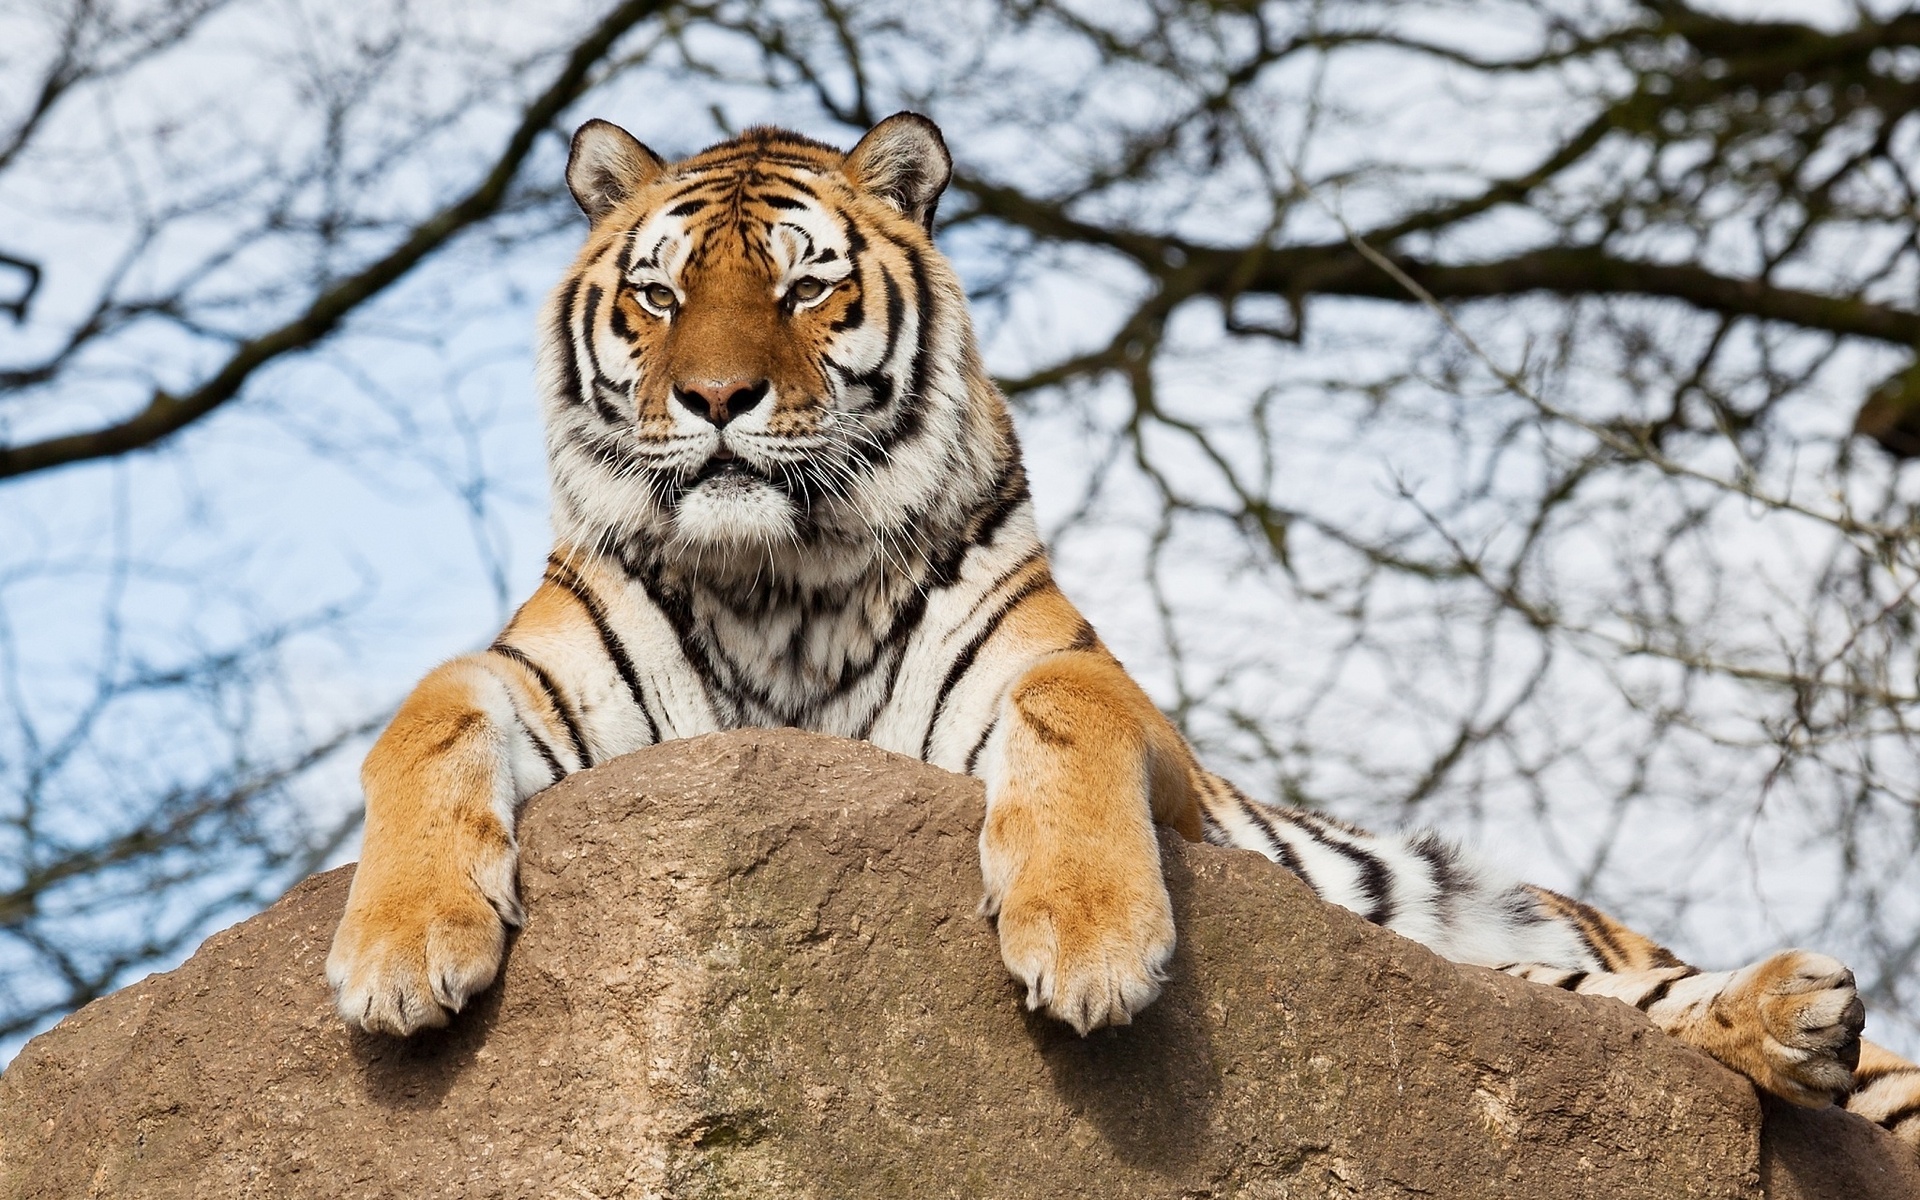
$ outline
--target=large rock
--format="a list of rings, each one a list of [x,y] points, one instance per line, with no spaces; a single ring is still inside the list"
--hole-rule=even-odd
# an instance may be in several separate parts
[[[1165,996],[1132,1027],[1082,1038],[1023,1011],[976,904],[978,784],[869,747],[786,732],[748,732],[667,744],[576,777],[534,799],[524,815],[522,885],[530,916],[499,985],[448,1030],[401,1042],[346,1031],[328,1004],[321,964],[347,888],[346,868],[307,881],[269,911],[211,939],[187,964],[92,1004],[28,1046],[0,1080],[0,1197],[1237,1197],[1733,1197],[1918,1196],[1920,1177],[1901,1146],[1846,1113],[1763,1112],[1746,1082],[1651,1029],[1637,1011],[1455,966],[1312,898],[1294,878],[1252,854],[1165,842],[1182,943]]]

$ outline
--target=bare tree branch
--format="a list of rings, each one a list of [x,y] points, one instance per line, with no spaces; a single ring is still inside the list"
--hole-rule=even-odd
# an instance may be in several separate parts
[[[321,341],[345,319],[467,228],[494,216],[508,195],[508,189],[538,138],[589,87],[593,70],[626,32],[672,6],[672,0],[629,0],[612,10],[572,51],[551,84],[529,106],[486,175],[474,189],[414,228],[406,239],[380,259],[322,291],[298,318],[243,343],[211,378],[183,396],[156,391],[147,407],[131,417],[99,428],[0,449],[0,480],[151,447],[234,399],[251,376],[268,363]]]
[[[16,270],[25,277],[18,295],[0,302],[0,310],[9,313],[16,323],[24,322],[33,298],[41,282],[42,269],[35,263],[0,251],[0,266]]]

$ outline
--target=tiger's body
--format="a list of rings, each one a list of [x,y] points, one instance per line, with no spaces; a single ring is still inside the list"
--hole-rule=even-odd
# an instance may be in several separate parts
[[[779,130],[758,129],[671,166],[612,125],[592,121],[576,135],[567,181],[593,224],[586,246],[543,313],[539,385],[547,427],[557,542],[543,582],[488,651],[443,664],[419,685],[368,758],[366,847],[327,967],[342,1015],[357,1026],[402,1035],[443,1023],[495,977],[508,925],[516,924],[514,819],[522,800],[569,773],[661,740],[741,727],[790,726],[861,739],[985,781],[983,908],[996,917],[1005,962],[1037,1007],[1083,1031],[1123,1023],[1158,996],[1175,935],[1152,825],[1261,852],[1297,873],[1319,894],[1455,959],[1626,1002],[1777,1094],[1806,1105],[1841,1099],[1920,1144],[1920,1069],[1859,1040],[1863,1011],[1846,968],[1822,955],[1790,950],[1743,970],[1705,974],[1583,903],[1487,874],[1432,835],[1377,836],[1314,813],[1260,804],[1205,769],[1052,581],[1007,407],[980,364],[960,287],[928,232],[951,163],[932,124],[905,114],[881,123],[849,154]]]

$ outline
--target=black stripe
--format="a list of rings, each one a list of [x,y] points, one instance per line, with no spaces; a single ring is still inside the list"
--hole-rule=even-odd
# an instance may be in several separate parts
[[[896,609],[886,632],[873,642],[866,660],[857,664],[849,661],[843,674],[820,696],[821,701],[837,699],[864,680],[888,655],[892,656],[887,679],[875,707],[856,736],[863,741],[892,695],[905,659],[905,644],[919,627],[927,606],[928,592],[923,588],[914,588],[905,603]],[[803,620],[793,640],[796,647],[803,641],[802,632],[812,622]],[[796,650],[790,657],[797,660],[801,654]]]
[[[647,464],[640,456],[608,434],[587,432],[575,429],[565,431],[564,438],[569,445],[608,471],[632,476],[649,481],[658,478],[656,473],[643,470]]]
[[[1576,991],[1579,985],[1589,977],[1589,973],[1585,971],[1577,971],[1562,979],[1555,986],[1570,992]]]
[[[764,158],[773,156],[776,149],[825,151],[838,159],[843,152],[809,137],[773,127],[762,126],[752,128],[732,141],[705,152],[695,161],[702,164],[714,160],[725,161],[743,157]],[[809,164],[818,167],[818,163],[812,159],[803,159]]]
[[[921,405],[895,404],[891,411],[891,420],[884,428],[872,431],[872,436],[859,442],[857,453],[868,465],[879,465],[888,460],[902,444],[918,436],[925,425],[925,410]],[[861,377],[859,382],[878,391],[877,381],[884,384],[889,399],[893,398],[895,385],[891,377],[876,371]]]
[[[674,217],[686,217],[702,211],[710,205],[711,201],[699,199],[685,201],[667,210],[666,216]]]
[[[566,773],[554,752],[545,740],[541,738],[530,722],[521,714],[512,694],[512,690],[508,687],[508,700],[516,721],[549,769],[551,778],[550,783],[556,783],[565,777]],[[500,680],[504,686],[506,681]]]
[[[750,170],[736,182],[734,194],[734,211],[737,216],[766,225],[765,219],[760,217],[744,217],[744,206],[755,204],[782,211],[805,210],[813,206],[824,206],[820,193],[809,181],[801,178]],[[767,184],[799,195],[789,195],[782,191],[768,190]]]
[[[1653,988],[1635,1002],[1635,1007],[1644,1012],[1649,1011],[1652,1006],[1667,995],[1672,985],[1673,980],[1662,980]]]
[[[930,370],[931,348],[934,312],[934,300],[930,277],[922,254],[914,247],[901,243],[901,249],[906,253],[916,290],[916,302],[918,306],[915,355],[911,366],[907,397],[909,405],[916,412],[925,401],[928,375]]]
[[[888,672],[887,680],[873,708],[855,736],[860,740],[866,740],[878,718],[892,697],[905,661],[908,642],[924,618],[929,596],[929,589],[917,586],[912,592],[907,603],[897,610],[888,631],[877,643],[871,659],[857,671],[850,671],[832,693],[835,698],[849,690],[854,682],[865,677],[884,654],[891,652],[893,657]]]
[[[627,318],[625,310],[619,302],[618,293],[608,309],[608,322],[610,330],[617,338],[630,343],[634,340],[635,333]],[[630,358],[636,357],[636,352],[630,351]]]
[[[1649,1011],[1653,1005],[1657,1003],[1667,995],[1673,984],[1698,974],[1698,971],[1690,968],[1687,972],[1661,981],[1645,995],[1635,1002],[1635,1007],[1644,1012]]]
[[[983,510],[976,512],[960,537],[944,548],[940,556],[929,564],[928,582],[931,588],[943,589],[955,585],[968,554],[976,547],[989,544],[1008,518],[1029,498],[1025,476],[1016,456],[1004,466],[993,486],[993,501]],[[1002,583],[1044,552],[1035,551],[1024,558],[986,589],[981,598],[957,626],[964,626]]]
[[[1229,783],[1226,787],[1229,794],[1245,816],[1262,830],[1273,849],[1278,863],[1301,879],[1315,895],[1319,895],[1321,891],[1306,870],[1302,862],[1284,837],[1280,835],[1274,822],[1280,816],[1263,812],[1260,807]]]
[[[648,598],[673,627],[677,643],[700,677],[710,698],[732,697],[731,691],[723,683],[712,661],[695,637],[695,617],[685,596],[668,596],[650,568],[643,564],[622,564],[630,577],[640,583]]]
[[[1408,847],[1428,864],[1431,878],[1437,893],[1442,897],[1451,898],[1468,890],[1468,875],[1462,871],[1455,849],[1433,831],[1424,831],[1409,840]]]
[[[629,227],[619,238],[621,248],[618,260],[618,271],[620,279],[625,279],[632,267],[636,248],[635,235],[650,217],[642,217],[640,221]]]
[[[951,627],[957,630],[970,624],[988,604],[995,600],[1001,588],[1014,578],[1038,562],[1044,563],[1044,550],[1037,549],[1025,555],[986,586],[965,615]]]
[[[552,781],[557,783],[567,775],[553,750],[539,735],[523,717],[520,722],[522,728],[550,770]]]
[[[856,290],[849,302],[846,311],[831,324],[830,328],[833,333],[840,333],[862,327],[865,319],[865,302],[864,291]]]
[[[849,218],[842,217],[841,230],[847,242],[850,268],[848,279],[860,289],[854,304],[845,318],[848,324],[832,326],[836,331],[858,327],[864,322],[866,288],[862,279],[860,259],[868,244],[866,239]]]
[[[565,349],[563,357],[563,386],[569,403],[580,403],[585,401],[581,382],[573,324],[574,309],[579,292],[580,281],[576,278],[567,289],[560,305],[556,321],[556,332]]]
[[[885,407],[895,399],[895,382],[887,372],[896,355],[905,315],[904,293],[883,264],[878,269],[885,301],[886,339],[883,350],[874,369],[857,373],[827,358],[824,363],[839,376],[848,388],[864,387],[870,394],[868,399],[852,411],[867,412]],[[880,433],[871,443],[863,442],[865,460],[872,464],[885,456],[896,439],[889,437],[894,431],[890,428]]]
[[[993,719],[981,733],[967,756],[965,767],[967,774],[972,775],[976,773],[978,759],[999,723],[1000,715],[997,711]]]
[[[904,324],[905,310],[905,297],[890,271],[882,264],[880,271],[884,301],[887,338],[884,350],[878,361],[878,369],[883,370],[893,361]]]
[[[1016,453],[1005,464],[995,482],[992,503],[976,516],[965,537],[969,545],[989,545],[1011,515],[1031,496],[1023,467]]]
[[[651,745],[660,742],[658,726],[646,704],[644,694],[634,666],[623,644],[609,623],[605,610],[591,590],[569,565],[553,556],[549,561],[548,579],[575,597],[595,627],[606,652],[629,691],[631,697],[646,723]]]
[[[587,364],[594,379],[605,378],[594,347],[593,335],[600,305],[605,293],[598,284],[587,284],[585,291],[585,305],[581,317],[581,335],[579,344],[585,355]]]
[[[769,149],[757,146],[717,155],[709,159],[705,154],[693,168],[701,174],[717,173],[728,167],[750,160],[756,165],[775,165],[801,169],[816,175],[826,169],[820,161],[799,155],[781,154]],[[783,184],[797,181],[782,180]]]
[[[1905,1064],[1901,1065],[1884,1066],[1872,1069],[1862,1068],[1855,1072],[1855,1090],[1860,1090],[1884,1078],[1906,1073],[1920,1073],[1920,1066]]]
[[[1679,957],[1663,947],[1655,946],[1651,954],[1652,966],[1659,968],[1672,967],[1687,965]]]
[[[1538,903],[1552,910],[1552,919],[1557,923],[1571,927],[1601,967],[1611,973],[1630,961],[1613,937],[1597,910],[1584,903],[1534,885],[1520,885],[1533,893]]]
[[[525,667],[535,678],[545,695],[549,704],[559,717],[582,770],[594,765],[575,714],[549,673],[522,650],[502,640],[497,640],[489,649]]]
[[[1306,819],[1296,824],[1317,842],[1343,856],[1353,863],[1359,873],[1361,888],[1371,905],[1363,915],[1372,923],[1383,926],[1395,912],[1391,896],[1391,877],[1383,861],[1365,849],[1329,835],[1322,826],[1323,819],[1316,814],[1302,813]]]
[[[602,394],[603,387],[618,394],[620,387],[604,375],[593,347],[593,335],[599,307],[605,293],[598,284],[586,284],[585,289],[585,306],[579,314],[582,327],[577,340],[571,320],[565,327],[568,351],[567,372],[570,385],[577,400],[590,403],[604,423],[618,427],[625,423],[622,415]],[[583,348],[589,369],[590,379],[583,385],[577,357]],[[570,295],[567,308],[571,315],[580,294],[578,283]]]
[[[882,369],[856,373],[827,358],[824,363],[839,376],[849,390],[857,388],[866,389],[869,398],[852,409],[854,413],[869,413],[890,405],[895,397],[894,380]],[[902,422],[897,419],[894,424],[876,432],[873,438],[861,440],[861,458],[871,465],[886,459],[899,440],[898,427]]]
[[[815,244],[810,234],[798,225],[789,222],[781,221],[774,224],[769,231],[769,235],[772,229],[785,228],[791,230],[803,240],[805,245],[800,257],[802,261],[810,259],[814,252]]]
[[[636,259],[629,262],[623,262],[621,278],[628,278],[635,267],[645,267],[651,269],[659,269],[660,265],[659,256],[660,252],[665,246],[669,239],[664,236],[657,239],[644,258]]]
[[[1594,937],[1585,923],[1570,915],[1563,916],[1556,914],[1559,923],[1571,927],[1586,948],[1593,961],[1599,965],[1603,971],[1612,971],[1616,963],[1609,959],[1607,951]]]
[[[626,424],[624,416],[608,396],[608,392],[617,397],[625,398],[619,384],[603,375],[596,373],[588,390],[588,394],[595,409],[605,423],[619,428]]]
[[[879,278],[887,295],[887,346],[874,370],[855,375],[828,359],[828,365],[853,388],[866,388],[873,398],[855,411],[882,409],[897,399],[911,402],[894,405],[892,422],[859,444],[855,454],[874,468],[898,450],[900,444],[918,436],[925,423],[924,402],[927,383],[927,343],[930,337],[933,296],[921,259],[912,247],[895,241],[895,247],[907,257],[921,309],[914,314],[914,356],[910,361],[906,391],[902,395],[887,369],[899,351],[900,335],[907,318],[900,287],[885,266],[879,268]]]
[[[1336,831],[1365,840],[1373,840],[1375,835],[1370,831],[1328,814],[1304,809],[1295,809],[1299,823],[1323,831]]]
[[[726,184],[725,180],[703,177],[696,177],[665,197],[660,203],[670,203],[682,200],[704,190],[723,188]],[[711,198],[717,203],[717,198]]]
[[[1920,1117],[1920,1103],[1910,1103],[1899,1108],[1879,1119],[1877,1123],[1889,1130],[1893,1130],[1903,1123],[1916,1117]]]
[[[881,690],[867,716],[855,734],[856,740],[869,740],[874,725],[885,710],[895,690],[906,656],[906,650],[902,646],[893,656],[886,683]],[[858,672],[856,678],[864,678],[871,669],[871,662]],[[833,698],[837,698],[848,690],[848,686],[844,685],[835,689]],[[872,661],[877,662],[881,656],[877,653]]]
[[[952,692],[970,669],[983,646],[994,634],[1012,610],[1042,587],[1052,582],[1050,574],[1043,569],[1011,594],[967,643],[953,661],[939,691],[936,705],[925,732],[920,757],[925,762],[928,758],[934,738]]]
[[[1603,945],[1595,947],[1596,953],[1610,969],[1617,969],[1621,966],[1630,964],[1631,960],[1614,936],[1605,918],[1590,906],[1578,901],[1570,901],[1585,920],[1575,922],[1591,934],[1590,943],[1595,939]]]

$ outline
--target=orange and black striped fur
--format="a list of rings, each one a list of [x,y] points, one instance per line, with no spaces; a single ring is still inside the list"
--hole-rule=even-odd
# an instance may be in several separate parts
[[[567,182],[592,223],[585,247],[542,315],[539,385],[547,426],[557,541],[544,581],[489,650],[441,665],[413,692],[366,762],[366,847],[327,966],[342,1015],[355,1026],[402,1035],[444,1023],[496,976],[507,926],[516,923],[514,818],[521,801],[564,775],[656,741],[745,726],[792,726],[861,739],[984,779],[988,801],[980,842],[986,906],[1029,1003],[1083,1031],[1126,1022],[1157,996],[1176,937],[1152,827],[1260,851],[1297,873],[1319,894],[1457,960],[1628,1003],[1776,1094],[1806,1105],[1841,1099],[1920,1142],[1920,1070],[1860,1041],[1863,1011],[1847,969],[1825,956],[1792,950],[1736,972],[1701,972],[1581,902],[1496,878],[1432,835],[1376,836],[1317,814],[1257,803],[1206,770],[1053,582],[1007,408],[980,364],[961,288],[928,232],[951,165],[937,129],[906,113],[879,124],[848,154],[792,134],[761,128],[669,165],[615,126],[591,121],[575,135]]]

